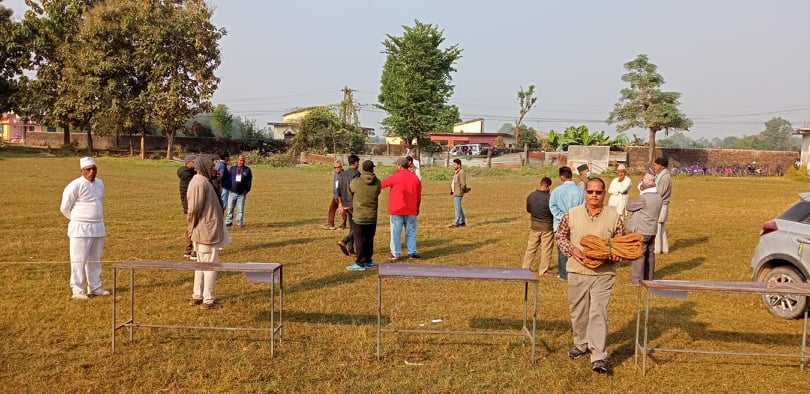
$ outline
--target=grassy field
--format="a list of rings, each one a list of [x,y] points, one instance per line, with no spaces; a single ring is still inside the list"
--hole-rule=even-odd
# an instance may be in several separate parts
[[[284,340],[272,359],[265,333],[137,329],[134,343],[120,335],[115,355],[110,352],[111,297],[97,297],[85,302],[70,301],[67,222],[58,211],[62,188],[79,174],[77,158],[0,154],[0,172],[7,175],[1,194],[4,248],[0,248],[0,382],[3,392],[521,392],[617,392],[632,393],[750,392],[793,393],[806,391],[809,371],[800,371],[798,359],[657,353],[650,358],[646,378],[633,360],[637,288],[629,286],[629,264],[621,266],[610,306],[609,375],[594,375],[587,359],[569,360],[566,354],[572,343],[565,284],[552,276],[541,279],[538,329],[537,364],[530,364],[529,347],[514,337],[383,335],[383,360],[376,361],[376,272],[346,272],[352,260],[342,255],[335,243],[345,232],[322,230],[330,197],[331,167],[275,168],[254,166],[254,190],[247,199],[246,228],[232,230],[233,243],[222,252],[223,261],[283,262],[285,285]],[[761,224],[792,204],[808,183],[794,178],[755,178],[675,177],[669,225],[671,254],[659,256],[656,277],[664,279],[749,281],[749,263]],[[419,263],[520,267],[529,225],[524,198],[539,184],[539,171],[470,169],[472,192],[463,200],[469,227],[448,230],[453,215],[448,169],[425,169],[424,195],[418,233]],[[107,190],[104,204],[107,229],[103,277],[106,289],[112,285],[111,264],[128,258],[182,260],[183,215],[177,189],[176,163],[103,157],[96,160]],[[772,318],[756,296],[692,294],[685,300],[654,298],[650,331],[651,345],[796,353],[800,344],[801,322]],[[484,281],[393,280],[386,282],[384,313],[397,328],[417,328],[422,322],[439,329],[518,329],[522,315],[522,285]],[[220,274],[216,290],[223,307],[209,312],[186,306],[191,293],[192,272],[143,270],[138,276],[138,316],[144,323],[257,326],[269,322],[265,283],[246,282],[243,275]],[[382,192],[375,260],[383,262],[388,254],[387,191]],[[128,274],[118,273],[119,292],[127,297]],[[377,174],[387,176],[393,168],[380,166]]]

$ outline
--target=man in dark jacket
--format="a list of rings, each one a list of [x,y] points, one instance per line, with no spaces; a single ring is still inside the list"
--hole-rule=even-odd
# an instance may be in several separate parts
[[[193,155],[187,155],[185,158],[185,164],[177,169],[177,174],[180,180],[179,183],[179,191],[184,214],[188,215],[188,205],[187,196],[188,184],[196,173],[194,165],[194,160],[197,158]],[[187,231],[184,231],[185,239],[184,257],[188,257],[196,261],[196,254],[193,249],[193,243]]]
[[[240,154],[237,160],[237,165],[232,166],[229,170],[231,181],[231,186],[228,198],[226,222],[226,226],[232,226],[234,218],[234,207],[236,207],[236,223],[239,228],[244,227],[244,210],[246,198],[252,187],[252,173],[250,168],[245,165],[245,159],[244,155]]]
[[[349,187],[352,180],[361,175],[358,170],[359,164],[359,157],[353,154],[348,157],[349,168],[343,171],[339,180],[338,191],[338,200],[339,204],[338,211],[342,213],[345,212],[347,216],[346,220],[350,227],[349,233],[341,240],[337,243],[343,254],[348,255],[355,253],[354,236],[354,229],[351,225],[353,213],[353,197]]]
[[[381,189],[381,182],[374,173],[374,163],[367,159],[363,164],[363,171],[360,177],[354,178],[350,184],[350,190],[353,195],[353,216],[351,225],[354,232],[357,255],[355,263],[346,267],[347,270],[356,271],[362,271],[368,268],[373,268],[378,265],[372,261],[374,236],[376,232],[378,200]]]
[[[543,177],[540,183],[540,187],[527,196],[526,207],[527,212],[531,214],[531,226],[528,239],[527,246],[522,265],[522,268],[529,269],[534,272],[539,276],[543,276],[548,274],[548,270],[552,257],[554,246],[553,215],[550,209],[549,203],[550,197],[550,190],[552,183],[551,179],[547,177]],[[540,253],[539,265],[534,262],[539,247]]]

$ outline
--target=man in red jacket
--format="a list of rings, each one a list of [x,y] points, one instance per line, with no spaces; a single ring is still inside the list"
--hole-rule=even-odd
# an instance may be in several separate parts
[[[408,161],[404,157],[395,161],[396,171],[381,182],[381,188],[390,187],[389,200],[390,228],[391,235],[390,248],[391,252],[390,259],[395,260],[399,259],[402,253],[401,236],[403,225],[405,229],[406,246],[411,260],[420,258],[416,246],[417,218],[421,201],[422,186],[418,176],[408,170]]]

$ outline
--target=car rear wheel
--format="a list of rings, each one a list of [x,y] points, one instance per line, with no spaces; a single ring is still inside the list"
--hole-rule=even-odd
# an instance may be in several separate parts
[[[784,319],[795,319],[802,316],[807,306],[807,297],[801,296],[770,294],[762,295],[762,299],[767,309],[774,315]],[[791,267],[777,267],[768,272],[764,279],[765,283],[801,283],[806,281],[801,273]]]

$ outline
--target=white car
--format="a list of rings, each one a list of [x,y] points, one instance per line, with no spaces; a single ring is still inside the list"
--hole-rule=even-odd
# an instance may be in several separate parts
[[[794,283],[800,282],[807,283],[810,276],[810,193],[800,193],[800,200],[777,217],[764,223],[760,232],[760,240],[755,250],[751,261],[752,281],[767,282]],[[763,301],[766,307],[772,314],[785,319],[793,319],[801,317],[808,306],[808,297],[777,295],[762,295]]]

